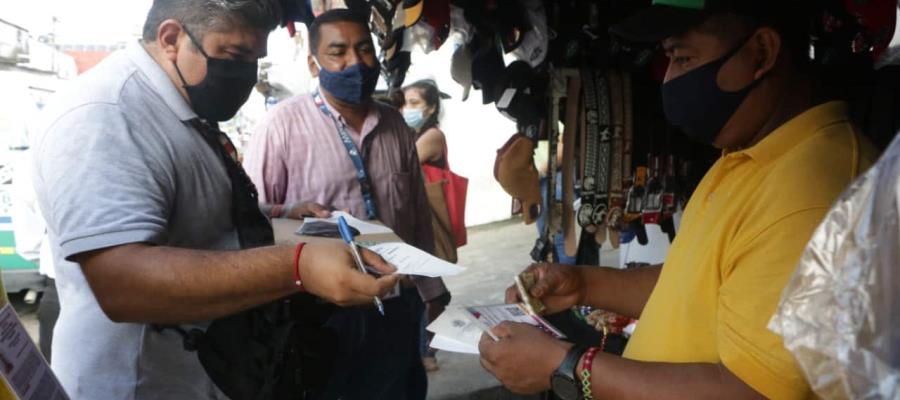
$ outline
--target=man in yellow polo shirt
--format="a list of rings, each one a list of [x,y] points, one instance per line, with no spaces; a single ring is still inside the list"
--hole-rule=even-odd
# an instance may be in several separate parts
[[[482,364],[514,392],[527,393],[551,389],[563,400],[588,398],[711,399],[769,398],[800,399],[811,397],[809,386],[779,337],[766,329],[781,293],[814,229],[841,191],[876,158],[876,151],[856,131],[848,119],[848,104],[819,97],[815,80],[808,73],[808,24],[799,10],[810,10],[800,3],[787,6],[768,0],[655,0],[651,7],[611,29],[613,33],[633,41],[660,41],[671,59],[662,91],[666,118],[692,138],[723,149],[723,155],[703,179],[687,205],[678,235],[663,265],[633,270],[539,264],[531,267],[539,279],[531,294],[543,300],[550,313],[585,304],[641,319],[622,358],[555,340],[528,325],[504,324],[494,330],[501,340],[481,339]],[[506,293],[509,301],[519,300],[514,288]]]

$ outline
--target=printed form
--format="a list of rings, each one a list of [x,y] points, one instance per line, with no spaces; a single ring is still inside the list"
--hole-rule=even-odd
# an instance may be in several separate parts
[[[438,277],[453,276],[465,271],[463,267],[444,261],[408,244],[397,242],[387,242],[365,246],[370,250],[380,255],[389,263],[397,268],[397,273],[405,275],[413,275],[431,277]]]

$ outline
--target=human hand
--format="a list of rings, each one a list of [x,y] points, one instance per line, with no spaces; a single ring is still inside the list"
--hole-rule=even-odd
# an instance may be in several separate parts
[[[297,202],[299,203],[294,203],[286,207],[287,210],[284,216],[285,218],[296,219],[302,219],[306,217],[327,218],[331,217],[331,211],[329,208],[314,202]]]
[[[327,301],[341,306],[364,305],[373,305],[373,297],[382,297],[390,292],[399,281],[400,276],[395,274],[396,269],[385,261],[377,254],[361,247],[359,252],[364,264],[372,267],[384,276],[377,278],[365,273],[360,272],[346,243],[336,240],[323,240],[306,244],[301,254],[300,263],[300,270],[302,285],[309,292]]]
[[[552,314],[566,310],[574,306],[583,304],[586,289],[584,281],[578,267],[554,264],[541,263],[530,265],[525,271],[534,273],[535,279],[535,284],[528,293],[535,298],[541,300],[546,308],[544,313]],[[515,283],[506,290],[506,303],[518,303],[523,301],[520,296],[517,288]]]
[[[531,394],[550,389],[551,376],[561,363],[572,344],[558,340],[537,328],[526,324],[505,322],[491,329],[500,340],[496,342],[486,334],[482,335],[479,347],[482,366],[499,380],[508,389],[519,394]]]

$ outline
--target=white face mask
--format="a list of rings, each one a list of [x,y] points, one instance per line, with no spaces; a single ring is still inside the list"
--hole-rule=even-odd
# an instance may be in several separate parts
[[[418,130],[424,125],[425,121],[424,110],[421,108],[403,108],[403,115],[404,119],[409,126],[414,129]]]

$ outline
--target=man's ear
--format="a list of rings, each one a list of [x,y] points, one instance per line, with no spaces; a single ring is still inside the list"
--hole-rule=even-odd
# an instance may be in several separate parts
[[[754,79],[760,79],[774,68],[777,62],[783,46],[781,35],[776,31],[769,27],[763,27],[758,29],[751,40],[754,45],[757,58],[757,67],[754,75]]]
[[[308,56],[308,65],[310,73],[312,77],[317,78],[319,75],[319,69],[320,69],[313,55],[311,54],[309,55]]]
[[[169,19],[162,22],[158,28],[156,44],[159,49],[162,56],[175,63],[179,49],[178,42],[183,33],[182,25],[177,21],[173,19]]]

